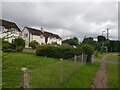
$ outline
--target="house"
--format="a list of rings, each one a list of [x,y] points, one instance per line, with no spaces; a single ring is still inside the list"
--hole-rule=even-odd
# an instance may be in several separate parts
[[[61,45],[62,41],[61,37],[59,35],[44,31],[43,28],[39,29],[29,28],[31,27],[25,27],[22,32],[21,35],[21,36],[25,41],[25,46],[28,47],[29,47],[29,43],[34,40],[36,40],[40,45],[51,44],[57,44]]]
[[[10,42],[12,42],[15,38],[19,37],[21,31],[17,25],[13,22],[8,21],[0,19],[0,38],[6,38],[4,39]]]

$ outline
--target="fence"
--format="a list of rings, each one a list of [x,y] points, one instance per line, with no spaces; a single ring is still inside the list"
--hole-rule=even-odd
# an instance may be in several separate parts
[[[23,88],[31,88],[29,87],[36,88],[34,87],[41,88],[56,88],[60,87],[61,84],[59,83],[63,83],[65,81],[70,79],[73,74],[74,74],[76,70],[80,69],[81,66],[85,64],[79,63],[82,62],[86,62],[86,57],[85,55],[77,56],[75,55],[74,59],[75,60],[71,61],[60,59],[61,60],[57,62],[46,66],[45,67],[41,67],[33,70],[29,70],[26,68],[22,68],[21,71],[21,84]]]

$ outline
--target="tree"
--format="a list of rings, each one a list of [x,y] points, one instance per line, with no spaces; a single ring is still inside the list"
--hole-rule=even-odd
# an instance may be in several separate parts
[[[79,41],[77,37],[73,37],[74,40]]]
[[[94,44],[93,39],[93,37],[86,37],[88,38],[83,38],[85,39],[81,42],[84,44],[88,44],[93,45]]]
[[[67,44],[72,46],[73,45],[77,46],[79,43],[78,39],[75,37],[73,38],[64,40],[62,43],[65,44]]]
[[[92,45],[88,44],[83,44],[81,48],[82,48],[82,52],[87,55],[87,62],[91,62],[91,58],[93,53],[94,53],[94,47]]]
[[[109,53],[110,51],[113,52],[120,52],[120,41],[118,41],[110,40],[109,42],[108,49]]]
[[[106,38],[103,36],[99,36],[97,37],[98,41],[99,42],[106,41]]]
[[[16,51],[20,52],[24,49],[25,45],[25,41],[20,37],[19,37],[15,39],[12,44],[12,47],[14,47],[14,51]]]

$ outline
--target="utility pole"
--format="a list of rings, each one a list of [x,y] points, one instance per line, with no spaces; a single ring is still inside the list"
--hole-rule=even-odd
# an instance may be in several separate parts
[[[107,41],[109,38],[109,30],[111,29],[107,28],[106,27],[107,33]]]

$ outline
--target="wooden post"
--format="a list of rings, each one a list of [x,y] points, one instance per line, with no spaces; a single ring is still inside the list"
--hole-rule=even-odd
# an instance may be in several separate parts
[[[29,83],[30,83],[29,78],[29,70],[26,68],[21,68],[20,72],[21,70],[21,82],[22,88],[30,88]]]
[[[92,63],[94,63],[94,55],[92,55]]]
[[[83,54],[82,52],[82,63],[84,59]]]
[[[60,81],[62,84],[63,80],[63,59],[60,59]]]
[[[75,54],[74,58],[74,62],[78,61],[77,60],[77,56]]]

